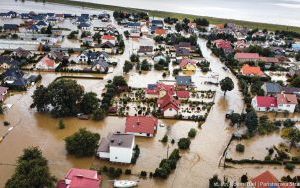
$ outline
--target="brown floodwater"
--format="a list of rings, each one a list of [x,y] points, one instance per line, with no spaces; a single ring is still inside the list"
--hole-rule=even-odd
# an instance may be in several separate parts
[[[99,122],[79,120],[75,118],[64,118],[66,128],[62,130],[58,129],[58,120],[46,114],[38,113],[29,107],[32,102],[31,96],[36,86],[29,88],[27,92],[12,93],[5,101],[6,104],[13,104],[12,108],[8,110],[5,114],[0,116],[0,121],[9,121],[15,127],[0,145],[0,187],[3,187],[8,178],[13,174],[17,157],[21,155],[24,148],[31,146],[39,146],[48,160],[51,172],[58,178],[63,178],[67,171],[73,167],[81,168],[100,167],[104,165],[126,168],[131,168],[134,174],[139,174],[142,170],[153,172],[163,158],[167,157],[168,147],[170,152],[177,146],[162,144],[159,140],[166,134],[171,138],[177,140],[182,137],[186,137],[191,127],[197,128],[198,132],[196,138],[192,139],[190,150],[181,153],[182,157],[179,161],[176,169],[167,180],[143,179],[140,183],[140,187],[171,187],[180,188],[207,187],[209,178],[215,174],[228,176],[230,180],[237,180],[242,174],[247,172],[251,176],[255,176],[267,169],[271,169],[278,178],[288,173],[282,167],[274,166],[242,165],[236,165],[232,168],[225,169],[218,167],[219,161],[234,129],[229,126],[229,122],[225,120],[225,114],[228,109],[233,109],[237,112],[241,112],[244,106],[241,94],[237,87],[237,79],[229,72],[222,69],[223,65],[218,58],[214,57],[206,46],[205,40],[199,39],[199,43],[205,58],[211,62],[211,72],[204,74],[200,71],[196,71],[192,78],[198,88],[202,90],[216,90],[215,104],[212,108],[205,123],[198,130],[196,122],[169,120],[160,120],[167,126],[158,128],[155,138],[137,138],[136,142],[142,151],[135,165],[117,165],[91,157],[83,158],[77,158],[67,155],[65,148],[64,138],[74,133],[80,128],[86,128],[91,131],[97,132],[103,137],[111,132],[124,130],[125,118],[109,117]],[[103,80],[77,79],[78,83],[82,84],[86,91],[92,91],[100,95],[107,80],[112,79],[114,75],[121,75],[123,62],[140,44],[149,43],[148,38],[137,41],[124,41],[127,47],[124,54],[115,57],[118,61],[119,65],[114,69],[112,74],[106,75]],[[144,87],[148,84],[162,79],[162,72],[155,71],[139,74],[134,70],[125,76],[130,86],[137,87]],[[227,76],[231,77],[235,84],[235,89],[224,96],[219,87],[204,85],[204,81],[214,79],[220,80]],[[249,157],[252,153],[259,152],[265,153],[265,145],[261,143],[277,141],[276,139],[266,139],[262,138],[249,142]],[[60,76],[96,76],[98,75],[81,74],[41,73],[43,77],[41,84],[47,85]],[[102,187],[111,187],[112,183],[105,177]],[[0,125],[0,135],[4,134],[8,128]],[[136,175],[121,177],[125,179],[137,179]],[[166,79],[175,79],[170,74]],[[294,174],[299,174],[299,169],[295,169]],[[58,6],[63,10],[68,7]],[[84,11],[78,8],[80,12]]]

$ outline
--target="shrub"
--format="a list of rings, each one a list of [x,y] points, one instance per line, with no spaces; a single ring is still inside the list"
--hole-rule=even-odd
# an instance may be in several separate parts
[[[108,167],[106,166],[105,165],[102,169],[103,172],[108,172]]]
[[[65,127],[65,125],[62,119],[60,119],[59,122],[58,128],[60,129],[64,129]]]
[[[125,172],[126,175],[131,175],[132,171],[131,173],[131,169],[126,169]]]
[[[188,137],[193,138],[195,137],[197,132],[196,130],[197,129],[191,128],[188,134]]]
[[[285,169],[292,171],[295,169],[295,165],[291,163],[286,163],[285,165]]]
[[[266,161],[270,161],[271,160],[271,156],[269,155],[267,155],[264,160]]]
[[[147,172],[145,171],[141,171],[140,176],[143,177],[147,177]]]
[[[236,147],[236,151],[238,152],[242,152],[240,153],[244,152],[245,148],[245,146],[241,144],[237,144]]]
[[[179,149],[185,149],[183,150],[188,149],[189,149],[190,144],[191,142],[189,138],[180,138],[179,143],[178,141],[178,145]]]
[[[168,142],[168,136],[166,135],[162,138],[161,142],[166,143]]]
[[[9,126],[11,124],[7,121],[2,122],[4,123],[4,126]]]

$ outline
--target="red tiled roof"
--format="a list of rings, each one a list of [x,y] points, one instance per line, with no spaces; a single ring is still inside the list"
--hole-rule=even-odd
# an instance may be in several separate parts
[[[102,38],[104,40],[115,40],[115,36],[109,35],[103,35]]]
[[[278,105],[281,104],[298,104],[297,97],[295,94],[278,94],[277,97],[277,101]]]
[[[179,109],[180,102],[174,98],[174,97],[169,94],[166,94],[165,96],[159,99],[158,100],[157,102],[162,110],[165,111],[170,108],[174,109],[174,110],[178,111]]]
[[[40,61],[48,67],[55,67],[56,64],[54,60],[51,59],[46,56]]]
[[[278,185],[279,183],[278,179],[270,172],[268,170],[264,172],[256,177],[252,179],[251,180],[255,188],[272,188],[270,187],[278,188],[293,188],[296,186],[292,186],[287,183],[286,184],[288,185]]]
[[[277,107],[277,101],[276,97],[264,96],[257,96],[256,98],[258,107]]]
[[[125,132],[140,133],[154,134],[155,131],[158,123],[158,119],[151,116],[127,116],[126,121],[125,128]]]
[[[158,35],[164,35],[168,32],[164,29],[158,28],[155,30],[155,34]]]
[[[228,49],[232,49],[231,42],[226,40],[220,39],[216,40],[213,42],[215,43],[217,48]]]
[[[163,90],[168,91],[166,92],[170,94],[173,95],[175,94],[175,86],[173,85],[169,85],[162,83],[158,83],[156,89],[147,89],[146,92],[148,94],[154,94],[158,95],[159,93],[159,91]]]
[[[71,168],[65,177],[66,179],[70,179],[71,180],[73,176],[81,176],[92,179],[98,179],[98,176],[97,171],[85,169]]]
[[[74,176],[72,179],[70,184],[70,188],[100,188],[100,180],[96,179],[92,179],[80,176]]]
[[[261,71],[260,67],[252,66],[251,66],[247,64],[246,64],[242,67],[241,71],[243,75],[253,75],[260,76],[264,76],[264,72]]]
[[[196,61],[191,59],[187,59],[185,58],[181,60],[180,64],[179,64],[181,68],[183,68],[187,65],[189,64],[196,65]]]
[[[259,54],[257,53],[236,53],[235,56],[236,59],[259,59]]]
[[[190,97],[190,92],[186,90],[178,90],[180,91],[176,91],[176,95],[180,98],[186,98],[186,99]]]
[[[252,183],[254,184],[255,188],[259,188],[268,187],[270,186],[265,186],[262,184],[269,183],[279,183],[279,182],[275,176],[271,173],[268,171],[266,171],[264,172],[251,180]]]

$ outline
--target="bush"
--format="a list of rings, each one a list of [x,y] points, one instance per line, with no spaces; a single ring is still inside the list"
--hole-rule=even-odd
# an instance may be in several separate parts
[[[9,126],[11,124],[7,121],[5,121],[3,122],[4,126]]]
[[[190,145],[191,142],[189,138],[180,138],[179,142],[178,143],[179,150],[180,149],[186,150],[184,149],[189,149]]]
[[[188,137],[193,138],[195,137],[197,132],[196,129],[193,128],[192,127],[188,133]]]
[[[105,165],[102,169],[103,172],[108,172],[108,167],[106,166]]]
[[[244,152],[245,148],[245,146],[241,144],[237,144],[236,147],[236,151],[238,152],[242,152],[240,153]]]
[[[131,169],[126,169],[125,172],[126,175],[131,175],[132,171],[131,173]]]
[[[70,136],[65,139],[66,145],[66,149],[69,154],[72,154],[76,156],[76,157],[80,157],[91,156],[95,154],[95,150],[98,146],[98,142],[100,139],[100,135],[97,133],[93,133],[85,129],[79,129],[79,131]]]
[[[295,169],[295,165],[291,163],[286,163],[285,165],[285,169],[292,171]]]
[[[143,177],[147,177],[147,172],[145,171],[141,171],[140,176]]]
[[[271,160],[271,156],[269,155],[267,155],[264,160],[266,161],[270,161]]]
[[[62,119],[60,119],[59,122],[58,128],[60,129],[64,129],[65,127],[65,125]]]
[[[161,142],[166,143],[168,142],[168,136],[166,135],[162,138]]]

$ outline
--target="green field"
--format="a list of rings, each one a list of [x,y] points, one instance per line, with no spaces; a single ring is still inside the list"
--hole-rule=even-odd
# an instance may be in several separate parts
[[[300,33],[300,27],[288,26],[272,24],[253,22],[238,20],[226,19],[209,17],[203,16],[199,16],[187,14],[178,13],[170,12],[158,11],[142,9],[136,9],[123,7],[107,5],[97,4],[95,3],[81,2],[69,0],[34,0],[36,1],[54,3],[69,5],[83,7],[99,9],[106,10],[117,11],[115,10],[131,12],[142,11],[148,12],[150,16],[165,18],[166,17],[175,17],[179,19],[187,18],[192,19],[197,18],[195,17],[200,17],[208,19],[211,24],[219,24],[231,22],[232,23],[250,28],[254,28],[265,29],[273,31],[278,30],[292,31]]]

